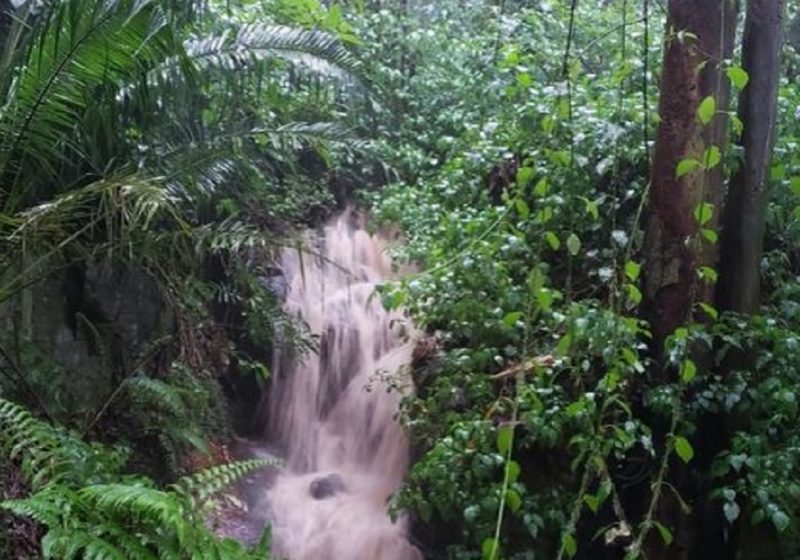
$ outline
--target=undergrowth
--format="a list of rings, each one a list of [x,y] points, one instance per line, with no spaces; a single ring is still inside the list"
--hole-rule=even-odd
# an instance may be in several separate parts
[[[182,478],[166,488],[160,488],[148,477],[123,473],[128,450],[88,443],[76,434],[38,419],[22,407],[0,398],[0,448],[13,464],[18,464],[31,486],[31,495],[25,498],[3,501],[0,506],[6,513],[29,518],[46,528],[40,547],[44,558],[58,560],[141,560],[174,559],[262,560],[269,557],[269,535],[267,531],[256,547],[248,548],[233,540],[217,538],[206,526],[206,520],[213,508],[213,498],[219,491],[255,470],[274,465],[274,460],[252,460],[216,466],[196,474]]]

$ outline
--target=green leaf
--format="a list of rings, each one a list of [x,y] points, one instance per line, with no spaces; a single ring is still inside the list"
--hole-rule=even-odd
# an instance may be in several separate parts
[[[639,277],[641,270],[641,266],[637,263],[632,261],[628,261],[625,265],[625,273],[630,281],[635,282]]]
[[[481,546],[482,554],[482,560],[499,560],[499,543],[493,538],[488,538],[483,541]]]
[[[785,164],[777,164],[772,167],[770,174],[770,179],[773,181],[780,181],[785,179],[787,171]]]
[[[574,536],[570,533],[566,533],[562,538],[562,547],[564,551],[569,558],[572,558],[576,555],[578,548],[577,542]]]
[[[518,51],[514,50],[510,50],[506,55],[504,61],[505,64],[510,67],[518,65],[520,61],[520,56]]]
[[[546,178],[541,178],[536,184],[533,191],[535,196],[543,197],[547,194],[548,188],[548,183]]]
[[[694,452],[693,448],[687,439],[681,436],[677,436],[674,441],[674,448],[677,454],[683,462],[688,464],[694,456]]]
[[[575,233],[571,233],[567,240],[567,247],[569,252],[572,256],[576,256],[580,252],[581,246],[581,242],[579,238]]]
[[[513,327],[522,317],[524,313],[517,311],[511,312],[505,315],[503,319],[504,324],[509,327]]]
[[[788,515],[780,510],[776,510],[771,516],[771,520],[773,524],[778,532],[783,532],[789,527],[790,523],[790,519]]]
[[[587,213],[595,220],[599,220],[599,210],[598,205],[596,201],[589,200],[585,200],[586,208]]]
[[[714,213],[714,205],[705,202],[698,205],[694,210],[693,215],[695,219],[701,226],[705,226],[713,217]]]
[[[716,231],[708,228],[701,229],[701,234],[706,241],[715,245],[718,241],[718,235]]]
[[[420,515],[423,521],[428,522],[432,519],[433,513],[432,506],[428,502],[424,501],[417,502],[417,511]]]
[[[698,276],[705,281],[711,284],[716,284],[718,281],[718,274],[716,270],[710,267],[704,266],[698,267]]]
[[[716,146],[712,144],[705,152],[703,158],[704,166],[707,171],[712,169],[720,163],[721,159],[721,153],[720,149]]]
[[[572,403],[564,410],[568,417],[574,418],[582,413],[586,410],[586,401],[582,398]]]
[[[686,359],[682,364],[680,370],[680,374],[681,380],[685,383],[689,383],[695,379],[697,372],[697,368],[695,363],[690,359]]]
[[[632,303],[637,305],[641,303],[643,299],[643,296],[641,292],[638,287],[632,284],[626,284],[625,288],[628,294],[628,296]]]
[[[698,160],[691,158],[687,158],[680,161],[676,167],[676,177],[679,178],[684,176],[697,170],[702,168],[704,166]]]
[[[403,305],[406,302],[408,294],[404,291],[400,290],[396,290],[392,295],[388,302],[387,308],[391,310],[397,309]]]
[[[740,512],[740,508],[738,504],[734,501],[729,501],[724,504],[723,508],[723,512],[726,519],[729,523],[733,523],[739,518]]]
[[[513,513],[518,512],[522,504],[522,500],[518,492],[512,489],[508,489],[505,496],[506,500],[506,503]]]
[[[704,312],[711,318],[714,320],[717,320],[719,316],[719,313],[716,308],[709,304],[703,302],[699,302],[698,305],[701,309]]]
[[[716,113],[716,102],[714,96],[710,95],[703,100],[698,108],[697,113],[698,118],[703,125],[708,125],[714,117]]]
[[[726,69],[726,73],[732,84],[732,85],[742,91],[748,84],[750,78],[748,73],[743,68],[736,66],[732,66]]]
[[[598,510],[601,504],[600,498],[594,495],[590,494],[584,494],[583,499],[586,504],[593,513],[597,513]]]
[[[654,520],[653,522],[659,533],[663,541],[666,546],[670,546],[674,539],[671,531],[665,526],[661,523]]]
[[[568,353],[572,345],[572,336],[569,334],[565,334],[559,341],[556,347],[556,353],[563,356]]]
[[[528,88],[533,84],[533,80],[531,76],[525,72],[517,74],[517,82],[520,87],[524,88]]]
[[[546,288],[542,288],[536,293],[536,297],[537,303],[540,309],[544,311],[548,311],[552,308],[552,304],[555,300],[555,293],[551,290]]]
[[[741,136],[744,130],[744,124],[737,114],[732,114],[730,118],[734,132],[735,132],[736,136]]]
[[[515,206],[518,213],[520,217],[524,220],[528,218],[530,214],[530,209],[527,203],[521,198],[516,198],[515,202]]]
[[[561,245],[561,243],[558,237],[555,233],[551,231],[544,232],[545,239],[553,251],[558,251]]]
[[[800,195],[800,177],[793,177],[790,182],[790,188],[793,194],[798,195]]]
[[[516,461],[510,460],[507,465],[507,471],[508,483],[512,484],[516,483],[521,473],[521,467]]]
[[[512,444],[513,438],[513,429],[508,426],[503,426],[498,429],[496,441],[497,448],[500,454],[504,456],[507,456]]]
[[[555,126],[555,120],[551,114],[548,114],[543,117],[541,124],[542,131],[547,135],[551,134],[554,130]]]
[[[516,179],[517,185],[521,188],[526,187],[532,180],[534,176],[535,172],[533,168],[529,167],[520,167],[517,172]]]

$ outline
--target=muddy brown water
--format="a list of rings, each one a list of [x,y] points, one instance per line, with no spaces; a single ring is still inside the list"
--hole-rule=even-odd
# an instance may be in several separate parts
[[[390,261],[386,254],[386,238],[366,232],[362,215],[349,209],[324,227],[318,238],[309,241],[316,249],[313,255],[288,248],[280,257],[287,287],[285,310],[306,320],[311,332],[319,337],[319,351],[300,358],[278,352],[273,367],[273,387],[263,406],[268,428],[265,438],[285,460],[285,467],[264,477],[263,500],[253,513],[272,525],[274,556],[298,560],[418,560],[423,556],[407,539],[407,522],[402,516],[393,523],[388,514],[388,500],[403,480],[409,465],[409,442],[396,417],[402,393],[412,390],[407,370],[417,332],[399,312],[386,312],[375,293],[376,286],[392,277]]]

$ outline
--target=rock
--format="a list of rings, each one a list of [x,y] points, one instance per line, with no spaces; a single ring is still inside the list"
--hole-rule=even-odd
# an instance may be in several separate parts
[[[288,281],[281,271],[276,269],[271,269],[269,275],[258,276],[257,280],[261,287],[270,292],[280,300],[285,300],[289,288]]]
[[[346,487],[342,478],[339,474],[334,473],[326,476],[315,479],[309,486],[309,493],[314,499],[321,500],[332,496],[338,493],[346,491]]]

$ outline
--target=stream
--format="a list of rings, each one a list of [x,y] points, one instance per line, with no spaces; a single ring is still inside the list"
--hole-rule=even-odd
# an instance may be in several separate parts
[[[407,539],[407,522],[402,516],[393,523],[388,514],[388,498],[400,485],[409,467],[409,444],[406,434],[395,418],[403,392],[413,390],[408,369],[416,333],[401,313],[385,311],[374,291],[377,285],[392,277],[390,260],[386,254],[386,238],[366,232],[363,215],[349,209],[327,224],[311,243],[317,253],[311,255],[287,248],[281,256],[281,266],[287,285],[285,309],[306,321],[312,334],[318,336],[319,350],[298,358],[289,351],[278,352],[273,367],[273,387],[262,405],[267,419],[266,441],[285,459],[285,467],[269,482],[266,497],[267,519],[272,527],[274,557],[296,560],[422,560],[422,554]]]

